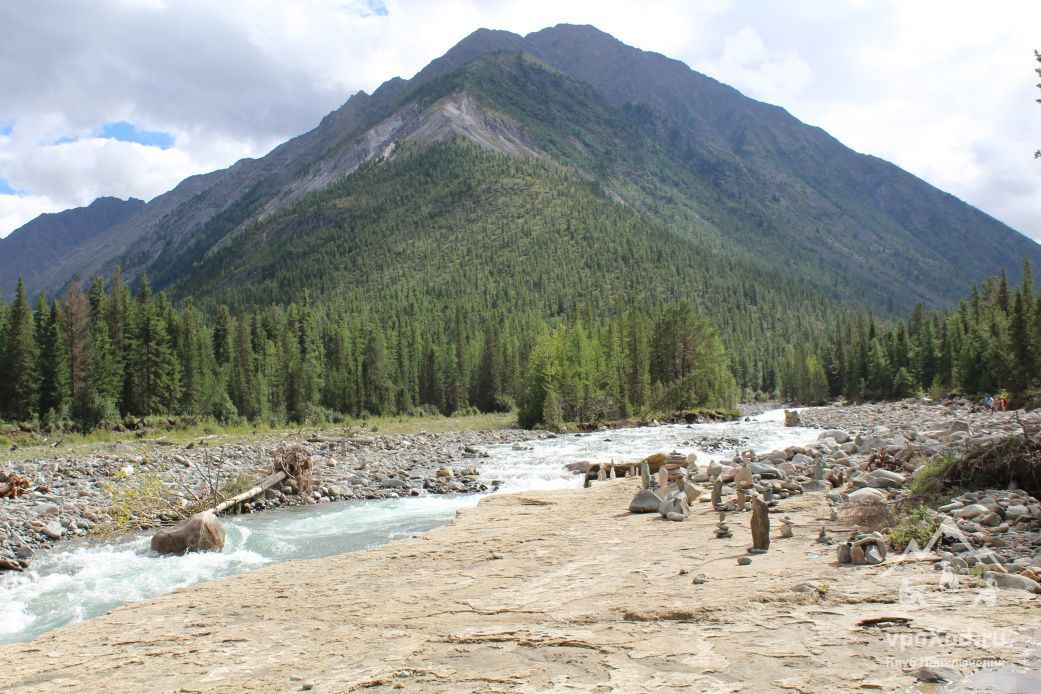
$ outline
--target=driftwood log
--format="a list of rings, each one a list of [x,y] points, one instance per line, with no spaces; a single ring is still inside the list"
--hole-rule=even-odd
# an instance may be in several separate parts
[[[283,470],[270,475],[258,484],[250,489],[220,503],[211,510],[216,515],[217,515],[238,504],[249,500],[259,495],[276,484],[286,479],[287,475]]]

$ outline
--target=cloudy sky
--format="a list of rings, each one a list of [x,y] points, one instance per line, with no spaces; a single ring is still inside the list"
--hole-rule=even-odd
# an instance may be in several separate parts
[[[593,24],[632,45],[673,57],[758,99],[779,104],[807,123],[821,126],[854,149],[886,158],[1041,241],[1041,162],[1031,155],[1041,144],[1041,110],[1033,50],[1041,47],[1041,1],[992,3],[919,0],[673,0],[613,3],[602,0],[219,0],[0,0],[0,237],[43,212],[84,205],[101,195],[150,199],[192,174],[224,167],[244,156],[260,156],[277,144],[308,129],[359,89],[370,91],[394,75],[409,77],[477,27],[507,29],[522,34],[561,22]]]

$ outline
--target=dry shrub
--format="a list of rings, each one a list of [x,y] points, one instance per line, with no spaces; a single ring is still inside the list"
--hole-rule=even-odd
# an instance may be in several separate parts
[[[313,465],[310,455],[305,447],[300,444],[288,444],[284,442],[271,452],[275,460],[274,472],[285,472],[288,478],[293,480],[299,494],[309,495],[313,490]]]
[[[842,518],[846,523],[858,527],[861,531],[868,532],[882,531],[892,526],[894,522],[893,514],[890,508],[884,501],[872,499],[859,501],[851,503],[842,509]]]

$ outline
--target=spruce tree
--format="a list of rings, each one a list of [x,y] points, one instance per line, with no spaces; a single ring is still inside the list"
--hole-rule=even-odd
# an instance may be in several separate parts
[[[44,331],[39,345],[40,353],[40,403],[39,408],[41,415],[53,424],[66,420],[70,414],[71,394],[68,360],[61,328],[62,323],[59,305],[56,300],[51,306],[44,320]]]
[[[32,420],[38,412],[39,384],[38,355],[33,314],[26,296],[23,279],[19,277],[14,302],[10,309],[7,324],[3,354],[3,377],[0,381],[1,404],[4,412],[8,417],[19,420]]]

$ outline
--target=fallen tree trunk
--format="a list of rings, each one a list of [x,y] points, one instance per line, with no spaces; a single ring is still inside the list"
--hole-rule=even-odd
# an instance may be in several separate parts
[[[212,509],[212,512],[217,515],[237,504],[247,501],[257,496],[276,484],[286,479],[287,475],[283,470],[270,475],[257,485],[244,492],[222,502]]]

